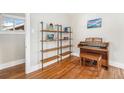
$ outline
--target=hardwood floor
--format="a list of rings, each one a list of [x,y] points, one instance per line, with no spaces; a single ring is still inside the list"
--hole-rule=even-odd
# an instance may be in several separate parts
[[[12,78],[10,79],[21,78],[25,78],[25,72],[24,74],[25,70],[24,67],[25,69],[25,64],[20,64],[22,65],[13,66],[15,67],[10,67],[6,69],[2,70],[0,70],[0,79],[7,79]]]
[[[108,71],[103,68],[102,69],[98,78],[96,75],[98,74],[93,70],[96,70],[92,67],[86,67],[80,66],[79,60],[80,59],[76,57],[72,57],[67,59],[66,59],[63,61],[59,63],[55,63],[45,68],[44,68],[43,72],[41,69],[39,70],[26,75],[24,73],[25,69],[24,71],[24,64],[19,65],[14,67],[8,68],[0,71],[0,78],[3,79],[124,79],[124,70],[122,69],[110,66],[109,67]]]

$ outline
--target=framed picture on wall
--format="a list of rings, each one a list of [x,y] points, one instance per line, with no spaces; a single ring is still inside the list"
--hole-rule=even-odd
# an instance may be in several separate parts
[[[100,28],[102,25],[102,18],[95,18],[97,19],[88,20],[87,25],[88,30],[90,28]]]

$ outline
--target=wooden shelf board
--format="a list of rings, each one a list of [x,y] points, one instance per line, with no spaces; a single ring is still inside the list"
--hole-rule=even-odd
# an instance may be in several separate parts
[[[60,39],[62,41],[71,40],[73,39]]]
[[[66,51],[68,52],[65,52],[59,55],[64,56],[65,56],[72,53],[71,51]]]
[[[64,45],[66,46],[52,48],[43,50],[43,52],[48,52],[57,50],[61,48],[67,48],[72,46],[70,45]],[[41,51],[42,53],[42,50]]]
[[[59,31],[62,33],[71,33],[73,32],[69,32]]]
[[[67,45],[60,47],[61,48],[67,48],[73,46],[71,45]]]
[[[43,40],[43,42],[49,42],[58,41],[58,40]],[[60,42],[61,41],[71,40],[73,39],[71,39],[59,39]],[[42,43],[42,40],[41,41]]]
[[[43,42],[51,42],[56,41],[58,40],[43,40]],[[42,40],[41,41],[42,43]]]
[[[47,52],[54,51],[59,49],[59,47],[54,47],[56,48],[52,48],[43,50],[43,52]]]
[[[47,32],[55,32],[66,33],[71,33],[73,32],[68,32],[55,30],[49,30],[45,29],[47,30],[42,30],[40,31]]]
[[[42,30],[40,31],[47,32],[58,32],[58,30]]]
[[[59,58],[59,55],[57,55],[47,58],[46,57],[43,61],[43,63],[47,63],[48,62],[56,59]],[[41,61],[42,63],[42,60]]]
[[[60,58],[60,56],[65,56],[72,53],[71,51],[69,51],[62,53],[63,54],[53,56],[48,58],[45,58],[43,61],[43,63],[45,63],[49,62],[58,58]],[[42,60],[41,61],[42,63]]]

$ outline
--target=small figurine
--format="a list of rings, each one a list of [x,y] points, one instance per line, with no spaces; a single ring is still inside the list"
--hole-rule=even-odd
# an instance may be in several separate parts
[[[68,32],[68,27],[65,27],[64,30],[64,32]]]
[[[51,22],[49,25],[49,30],[53,30],[53,24]]]

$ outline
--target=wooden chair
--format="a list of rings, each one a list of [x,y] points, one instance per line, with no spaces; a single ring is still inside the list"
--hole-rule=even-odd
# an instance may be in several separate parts
[[[102,56],[98,54],[88,53],[81,53],[80,56],[81,59],[80,62],[82,66],[82,58],[83,60],[83,65],[85,66],[86,59],[93,61],[96,61],[97,62],[96,66],[97,72],[98,77],[101,70],[101,64]]]

